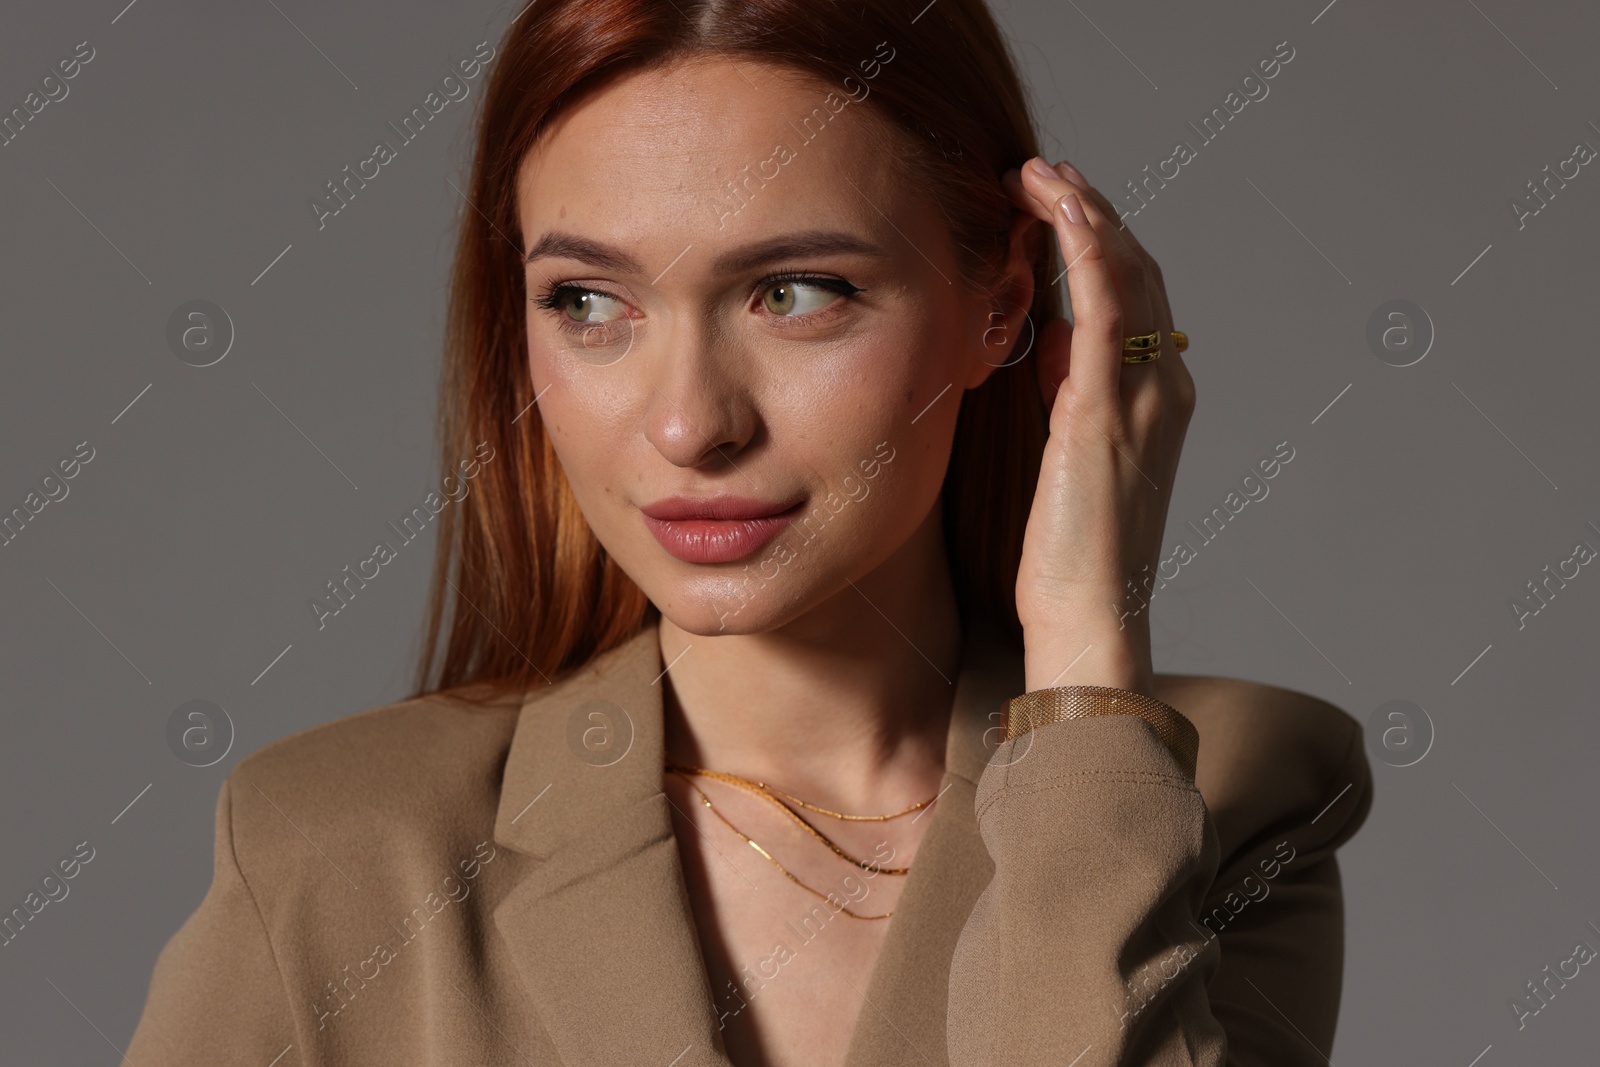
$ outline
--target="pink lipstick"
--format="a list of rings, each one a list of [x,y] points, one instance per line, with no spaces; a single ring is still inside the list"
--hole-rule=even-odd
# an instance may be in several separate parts
[[[674,496],[640,507],[645,524],[665,550],[678,559],[692,563],[723,563],[737,561],[759,551],[802,512],[805,499],[792,503],[774,503],[722,494],[702,497]]]

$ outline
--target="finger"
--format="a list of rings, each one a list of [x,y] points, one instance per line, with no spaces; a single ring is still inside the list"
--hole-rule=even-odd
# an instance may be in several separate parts
[[[1013,169],[1006,172],[1002,177],[1002,184],[1011,198],[1014,205],[1043,222],[1053,225],[1049,204],[1043,204],[1024,188],[1019,170]]]
[[[1063,162],[1057,165],[1057,169],[1061,176],[1084,191],[1099,210],[1109,218],[1116,219],[1119,232],[1137,256],[1152,270],[1159,270],[1154,259],[1144,247],[1131,227],[1122,219],[1122,215],[1106,196],[1068,162]]]
[[[1164,332],[1164,352],[1176,355],[1176,350],[1167,344],[1166,332],[1170,332],[1173,322],[1169,301],[1161,268],[1154,256],[1142,245],[1131,227],[1122,221],[1119,232],[1135,255],[1145,264],[1148,289],[1156,323]],[[1083,190],[1107,218],[1117,218],[1119,214],[1114,205],[1075,168],[1070,163],[1064,162],[1056,167],[1063,177]]]
[[[1047,416],[1051,410],[1061,383],[1069,374],[1073,326],[1066,319],[1055,318],[1045,323],[1038,333],[1034,348],[1036,355],[1036,371],[1040,392]],[[1019,170],[1013,169],[1002,174],[1002,184],[1016,207],[1034,218],[1053,226],[1054,220],[1049,210],[1024,188]]]
[[[1095,198],[1091,188],[1061,176],[1062,169],[1075,174],[1068,163],[1051,170],[1051,175],[1060,179],[1060,183],[1047,198],[1034,197],[1034,201],[1047,209],[1053,208],[1061,190],[1069,189],[1077,193],[1091,222],[1102,239],[1102,251],[1110,263],[1113,277],[1123,298],[1129,324],[1136,327],[1149,326],[1142,331],[1148,333],[1157,325],[1156,305],[1150,300],[1151,277],[1146,258],[1137,253],[1125,238],[1126,230],[1115,223],[1115,214],[1103,197]],[[1147,306],[1151,314],[1144,313]]]
[[[1042,326],[1036,341],[1036,370],[1041,395],[1047,415],[1052,409],[1060,386],[1070,372],[1073,324],[1065,319],[1055,319]],[[1034,218],[1055,226],[1056,220],[1049,203],[1043,201],[1024,187],[1019,169],[1012,169],[1002,174],[1002,184],[1016,207]]]
[[[1175,414],[1184,425],[1195,407],[1195,384],[1182,358],[1170,342],[1173,320],[1160,268],[1129,227],[1123,226],[1118,230],[1134,254],[1145,264],[1143,286],[1154,317],[1149,323],[1150,329],[1163,332],[1162,356],[1150,363],[1131,365],[1120,375],[1119,389],[1130,424],[1146,428]],[[1083,192],[1109,221],[1116,214],[1109,201],[1068,162],[1057,164],[1056,173]],[[1038,218],[1046,210],[1022,185],[1018,170],[1003,175],[1003,183],[1016,203]],[[1040,370],[1042,395],[1051,398],[1065,370],[1052,376],[1041,366]]]
[[[1104,227],[1096,227],[1091,209],[1073,185],[1052,171],[1049,177],[1029,165],[1022,175],[1022,185],[1037,202],[1050,206],[1051,219],[1067,269],[1067,286],[1074,316],[1068,383],[1078,401],[1105,414],[1120,410],[1118,383],[1122,374],[1122,347],[1126,323],[1135,323],[1150,314],[1140,295],[1129,291],[1131,279],[1117,277],[1117,266],[1111,259]]]
[[[1124,336],[1149,332],[1155,327],[1146,289],[1143,264],[1120,239],[1116,227],[1082,190],[1050,169],[1048,176],[1031,164],[1024,169],[1023,186],[1037,202],[1049,205],[1066,265],[1070,298],[1075,317],[1070,376],[1074,389],[1089,405],[1119,407]],[[1067,205],[1076,202],[1082,222],[1072,222]]]
[[[1129,333],[1147,333],[1159,327],[1159,319],[1148,255],[1138,248],[1130,230],[1121,224],[1114,209],[1099,192],[1082,180],[1082,174],[1076,174],[1077,181],[1070,177],[1064,179],[1078,194],[1088,216],[1102,238],[1102,244],[1124,297],[1128,316]],[[1057,168],[1073,174],[1070,164],[1062,164]]]
[[[1149,330],[1161,332],[1161,355],[1153,363],[1130,365],[1135,369],[1122,376],[1121,392],[1131,411],[1145,420],[1160,418],[1165,411],[1174,408],[1192,408],[1194,388],[1187,369],[1170,337],[1173,319],[1161,271],[1153,256],[1143,247],[1130,227],[1121,224],[1118,234],[1130,254],[1143,264],[1143,285],[1152,314]],[[1061,176],[1086,194],[1095,209],[1108,220],[1116,217],[1116,207],[1070,163],[1063,162],[1055,168]]]

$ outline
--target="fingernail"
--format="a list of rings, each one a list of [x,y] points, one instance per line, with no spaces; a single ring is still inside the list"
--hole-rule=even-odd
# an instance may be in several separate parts
[[[1041,158],[1035,157],[1029,161],[1029,166],[1038,176],[1055,179],[1059,177],[1056,171],[1047,163]]]
[[[1068,192],[1059,202],[1063,211],[1071,222],[1075,224],[1083,224],[1086,220],[1086,216],[1076,195]]]
[[[1073,165],[1065,161],[1063,161],[1057,166],[1061,176],[1080,186],[1087,187],[1090,185],[1083,176]]]

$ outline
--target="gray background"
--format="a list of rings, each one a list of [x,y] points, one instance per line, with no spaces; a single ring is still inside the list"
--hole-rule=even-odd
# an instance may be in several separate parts
[[[1600,547],[1593,323],[1600,164],[1590,164],[1520,230],[1508,201],[1581,140],[1600,148],[1599,9],[1576,3],[1529,5],[1502,0],[1197,4],[1032,1],[997,5],[1033,86],[1050,158],[1069,158],[1109,196],[1185,138],[1199,153],[1130,224],[1161,262],[1201,396],[1170,517],[1169,546],[1284,440],[1296,458],[1153,602],[1158,669],[1244,676],[1317,693],[1366,722],[1386,700],[1415,701],[1433,725],[1420,763],[1372,743],[1377,796],[1368,825],[1341,853],[1348,905],[1347,973],[1336,1063],[1592,1063],[1600,974],[1586,969],[1519,1033],[1507,1001],[1600,925],[1595,637],[1600,631],[1600,566],[1588,566],[1520,631],[1508,601],[1582,539]],[[10,5],[0,17],[0,110],[9,112],[81,40],[97,55],[0,155],[1,510],[9,511],[81,440],[96,457],[0,556],[0,706],[4,706],[0,911],[9,911],[80,840],[96,857],[0,956],[7,1063],[115,1063],[135,1025],[155,955],[207,889],[216,790],[236,759],[289,733],[401,697],[409,687],[433,542],[431,529],[319,633],[305,602],[437,484],[432,424],[447,271],[481,77],[319,233],[307,203],[484,39],[496,44],[520,3],[320,5],[298,0]],[[226,359],[202,370],[178,361],[164,340],[168,316],[194,298],[225,307],[238,334]],[[237,734],[213,767],[188,767],[167,748],[168,716],[195,698],[224,707]],[[1420,363],[1391,367],[1366,342],[1368,318],[1394,298],[1424,308],[1434,336]],[[1210,145],[1190,129],[1285,39],[1297,54]]]

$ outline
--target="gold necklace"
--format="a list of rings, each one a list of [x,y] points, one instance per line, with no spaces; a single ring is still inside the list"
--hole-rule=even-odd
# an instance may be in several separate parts
[[[906,875],[911,868],[886,868],[874,863],[865,862],[847,853],[813,826],[774,794],[783,792],[758,781],[740,776],[677,763],[669,758],[665,767],[682,775],[694,774],[714,778],[757,793],[778,806],[804,829],[830,848],[836,855],[862,869],[893,875]],[[793,798],[808,808],[838,817],[869,821],[886,821],[922,808],[936,799],[938,795],[892,815],[880,816],[850,816],[829,811]]]
[[[680,774],[696,792],[705,806],[743,840],[775,866],[794,883],[850,917],[866,920],[886,919],[892,916],[893,910],[877,915],[861,915],[835,902],[834,898],[820,892],[802,882],[790,872],[769,853],[756,842],[733,825],[721,812],[717,811],[707,795],[682,771],[669,767],[672,772]]]
[[[923,808],[937,799],[936,795],[896,813],[885,815],[857,815],[835,812],[810,803],[758,780],[750,779],[724,772],[719,772],[678,764],[671,764],[683,769],[733,783],[755,788],[768,793],[774,793],[796,803],[805,808],[843,820],[862,821],[885,821],[900,817]]]

